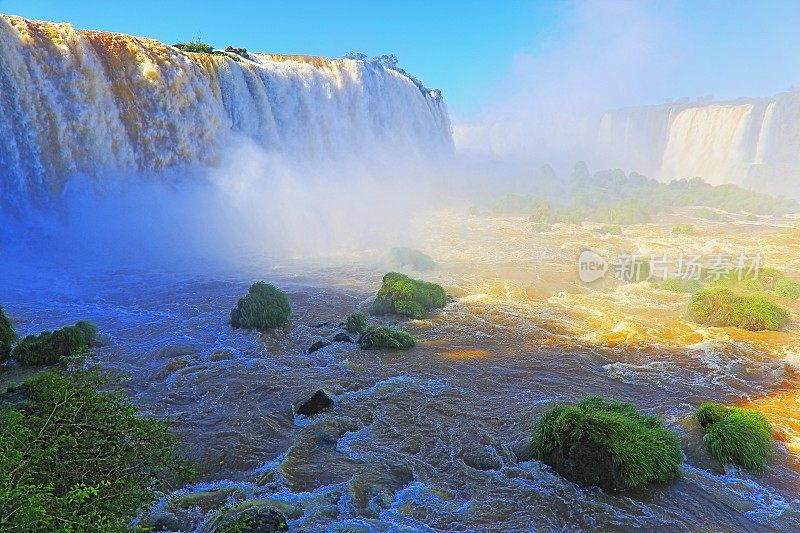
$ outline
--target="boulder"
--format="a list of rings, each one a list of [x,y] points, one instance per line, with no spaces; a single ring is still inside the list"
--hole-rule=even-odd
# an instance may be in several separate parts
[[[332,342],[341,342],[352,343],[353,339],[345,333],[341,332],[339,332],[332,338]]]
[[[288,531],[288,525],[286,517],[282,514],[274,509],[267,507],[251,507],[240,511],[231,513],[221,521],[219,526],[215,531],[219,533],[227,533],[231,532],[244,533],[274,533]]]
[[[327,347],[330,343],[322,340],[319,340],[315,342],[308,348],[307,353],[310,354],[315,352],[323,348]]]
[[[322,389],[318,389],[311,398],[301,405],[297,410],[297,414],[307,416],[312,416],[319,413],[333,405],[333,399]]]
[[[576,442],[563,442],[541,459],[556,472],[565,478],[576,483],[589,486],[598,486],[605,490],[619,490],[625,488],[622,482],[620,466],[614,463],[610,448],[598,443],[589,441],[580,441]]]

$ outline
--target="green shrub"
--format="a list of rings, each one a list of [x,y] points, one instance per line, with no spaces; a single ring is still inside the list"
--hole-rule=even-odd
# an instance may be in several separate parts
[[[382,286],[378,292],[374,301],[370,308],[370,314],[381,315],[395,313],[413,318],[425,318],[429,311],[446,306],[447,299],[444,290],[440,285],[411,278],[403,274],[390,272],[383,277]]]
[[[0,304],[0,363],[11,354],[13,344],[17,339],[18,337],[10,320],[5,313],[2,306]]]
[[[594,232],[601,234],[622,235],[622,229],[620,225],[605,225],[594,229]]]
[[[573,405],[558,405],[546,411],[537,422],[534,428],[531,446],[535,458],[543,460],[558,448],[568,448],[577,443],[589,443],[603,447],[609,451],[614,464],[619,467],[621,488],[637,488],[652,482],[666,482],[679,477],[682,458],[678,437],[666,428],[658,417],[642,414],[631,403],[607,400],[597,396],[590,396]]]
[[[775,282],[774,291],[777,295],[794,300],[800,299],[800,282],[784,277],[779,279]]]
[[[141,417],[121,391],[98,392],[99,388],[108,388],[108,382],[95,370],[65,374],[47,371],[26,384],[27,399],[20,407],[0,407],[0,531],[126,531],[132,518],[156,500],[159,491],[175,489],[167,481],[191,477],[191,467],[177,455],[178,441],[169,429],[173,422]]]
[[[345,328],[348,332],[355,333],[361,333],[365,331],[367,327],[368,323],[368,318],[366,314],[358,312],[359,313],[353,313],[347,316],[345,323]]]
[[[687,223],[681,223],[673,226],[672,231],[673,234],[688,235],[694,235],[694,225]]]
[[[45,331],[37,336],[30,335],[21,340],[12,350],[11,357],[22,364],[39,365],[53,364],[78,351],[88,349],[95,338],[97,331],[96,327],[91,323],[86,321],[80,321],[73,326],[69,326],[53,332]]]
[[[264,330],[286,324],[291,314],[291,306],[286,294],[273,285],[259,280],[251,286],[247,295],[239,299],[237,306],[231,313],[231,322],[234,328],[240,328]]]
[[[180,43],[173,45],[181,51],[188,52],[210,54],[212,54],[214,49],[211,45],[201,42],[198,38],[198,40],[187,42],[189,43]]]
[[[738,465],[754,473],[760,473],[767,467],[773,453],[774,447],[770,425],[765,416],[757,411],[735,407],[729,407],[714,403],[703,403],[697,411],[696,416],[705,431],[704,440],[710,452],[720,463]]]
[[[416,249],[405,247],[395,247],[390,250],[390,255],[393,262],[400,267],[410,265],[413,269],[418,271],[431,270],[436,268],[436,263],[430,256]]]
[[[384,348],[393,349],[400,349],[404,350],[409,349],[415,346],[415,340],[412,335],[404,331],[396,330],[384,327],[369,327],[366,331],[359,339],[359,344],[362,349],[380,349]]]
[[[693,293],[703,289],[704,285],[700,280],[681,278],[669,278],[656,284],[659,289],[675,292]]]
[[[719,327],[732,326],[754,331],[767,330],[777,330],[784,326],[789,320],[789,312],[776,305],[764,296],[739,295],[726,288],[712,288],[699,291],[693,294],[688,310],[688,314],[695,322],[706,325]]]

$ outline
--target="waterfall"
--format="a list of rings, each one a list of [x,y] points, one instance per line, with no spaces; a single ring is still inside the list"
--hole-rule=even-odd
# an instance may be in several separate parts
[[[439,91],[429,91],[404,74],[367,61],[299,56],[214,54],[187,53],[153,40],[105,32],[76,30],[68,24],[56,24],[0,15],[0,178],[0,198],[15,201],[38,196],[47,198],[58,192],[71,175],[82,174],[99,180],[110,171],[154,172],[184,164],[215,164],[225,141],[238,134],[251,139],[266,150],[299,159],[342,157],[384,147],[427,156],[452,150],[451,125]]]
[[[800,90],[793,90],[768,99],[748,99],[730,103],[708,104],[677,103],[625,109],[606,113],[598,124],[598,150],[603,164],[641,172],[663,179],[678,179],[698,176],[714,184],[735,183],[767,192],[800,197],[800,181],[795,178],[800,172]]]

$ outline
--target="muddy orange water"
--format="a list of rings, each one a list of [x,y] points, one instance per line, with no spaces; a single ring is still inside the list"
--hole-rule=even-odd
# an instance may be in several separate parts
[[[684,315],[690,295],[659,290],[647,282],[623,284],[610,277],[587,287],[578,280],[576,258],[586,247],[609,259],[624,253],[760,253],[765,263],[800,279],[800,219],[789,217],[750,221],[733,215],[725,224],[688,219],[688,214],[667,215],[654,224],[623,227],[622,235],[600,235],[590,226],[559,226],[538,234],[525,218],[476,216],[456,211],[437,213],[419,221],[417,247],[430,253],[439,264],[435,271],[407,273],[443,284],[454,301],[428,319],[402,322],[420,341],[409,352],[365,351],[341,342],[309,355],[305,351],[315,341],[331,335],[345,315],[368,304],[386,270],[385,250],[367,250],[346,260],[283,262],[259,258],[237,275],[156,273],[131,270],[88,274],[80,271],[50,275],[8,272],[2,302],[23,334],[83,319],[95,320],[104,335],[94,357],[106,367],[129,374],[126,386],[146,412],[179,418],[186,453],[200,464],[201,482],[164,496],[152,511],[177,517],[189,530],[209,531],[220,509],[245,500],[263,500],[287,513],[292,530],[439,531],[624,530],[800,530],[800,418],[799,414],[800,303],[777,297],[772,298],[790,311],[793,321],[781,332],[755,332],[695,325]],[[523,454],[536,417],[554,402],[573,401],[588,393],[632,400],[642,409],[660,416],[679,434],[686,457],[683,478],[671,484],[618,495],[572,484]],[[759,408],[772,420],[778,440],[771,468],[759,476],[716,464],[703,448],[702,433],[689,415],[707,399]],[[289,325],[262,335],[230,328],[230,310],[254,279],[270,280],[288,291],[294,309]],[[293,408],[322,386],[334,393],[334,408],[310,419],[295,416]],[[694,236],[672,235],[672,225],[689,220],[698,227]],[[7,382],[18,370],[6,366],[0,371]]]

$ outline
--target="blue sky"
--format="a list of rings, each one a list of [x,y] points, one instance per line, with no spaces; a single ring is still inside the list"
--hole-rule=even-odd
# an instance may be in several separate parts
[[[501,99],[506,89],[523,94],[545,76],[556,92],[560,76],[574,83],[604,83],[596,75],[581,81],[573,71],[605,65],[609,79],[624,79],[630,88],[616,99],[603,100],[604,105],[655,103],[674,98],[712,95],[720,100],[744,96],[767,96],[800,83],[800,2],[786,0],[681,2],[607,1],[571,2],[512,1],[480,2],[464,0],[249,2],[235,0],[192,1],[0,0],[0,12],[29,18],[69,22],[79,28],[108,30],[151,37],[171,44],[198,38],[220,47],[232,44],[256,51],[309,54],[337,57],[354,50],[371,55],[395,53],[401,66],[431,87],[441,88],[453,115],[467,118],[488,103]]]

